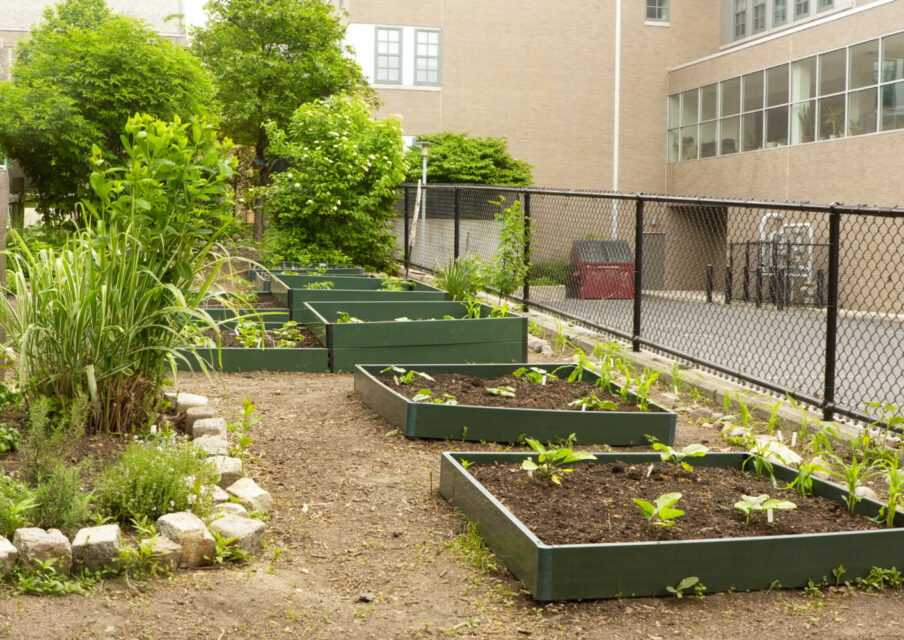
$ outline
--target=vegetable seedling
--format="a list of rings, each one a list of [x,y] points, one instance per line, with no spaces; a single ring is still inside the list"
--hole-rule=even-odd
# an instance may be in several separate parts
[[[649,502],[638,498],[632,498],[633,501],[649,522],[650,528],[662,528],[674,526],[676,518],[683,516],[686,512],[671,507],[683,497],[680,492],[661,494],[655,501],[655,504]]]
[[[515,397],[515,391],[514,387],[508,386],[500,386],[498,387],[486,388],[487,392],[493,395],[504,397]]]
[[[770,498],[768,494],[762,494],[756,497],[743,495],[741,500],[735,503],[734,507],[745,514],[745,524],[749,524],[753,516],[763,512],[767,512],[770,523],[772,520],[771,512],[774,510],[789,510],[797,508],[795,503],[789,501]]]
[[[652,445],[653,450],[658,451],[662,461],[673,463],[676,475],[680,467],[688,471],[693,471],[692,466],[686,462],[685,458],[705,456],[709,450],[707,446],[697,443],[693,443],[684,447],[680,450],[674,449],[666,444],[657,442]]]
[[[558,378],[555,373],[551,373],[544,369],[539,367],[520,367],[514,371],[512,375],[517,378],[523,377],[531,382],[545,386],[548,379],[558,380]]]
[[[530,438],[525,438],[525,442],[537,453],[537,461],[527,457],[522,463],[522,467],[532,477],[535,471],[542,477],[556,484],[561,485],[561,473],[572,473],[572,469],[562,467],[564,465],[583,460],[596,460],[595,456],[589,452],[573,451],[570,447],[577,440],[572,433],[566,441],[566,445],[557,448],[545,447],[537,440]]]

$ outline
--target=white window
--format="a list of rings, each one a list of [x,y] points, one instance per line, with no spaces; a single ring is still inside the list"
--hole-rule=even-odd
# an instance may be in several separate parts
[[[646,0],[645,20],[654,21],[669,21],[669,11],[668,0]]]
[[[440,32],[435,30],[415,30],[415,39],[414,78],[415,84],[422,84],[435,85],[440,84]]]
[[[794,15],[795,19],[797,19],[808,16],[810,11],[810,0],[795,0],[794,7]]]
[[[374,78],[375,82],[380,83],[400,84],[402,80],[402,66],[401,29],[396,28],[376,27],[375,43],[376,47]]]
[[[773,27],[783,25],[787,20],[787,0],[774,0],[773,5],[773,14],[772,23]]]
[[[817,11],[821,11],[831,9],[834,7],[834,0],[818,0],[817,5]]]
[[[747,0],[734,0],[734,29],[733,31],[735,40],[747,36]]]
[[[753,5],[752,33],[758,33],[764,31],[766,28],[766,0],[754,0]]]

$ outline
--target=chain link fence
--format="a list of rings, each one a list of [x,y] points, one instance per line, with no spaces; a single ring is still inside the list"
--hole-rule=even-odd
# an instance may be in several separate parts
[[[865,403],[904,404],[904,254],[904,210],[648,195],[476,186],[426,185],[419,203],[415,185],[400,186],[395,229],[410,265],[432,270],[468,253],[490,260],[500,240],[500,224],[494,215],[517,199],[530,223],[529,276],[513,295],[518,301],[631,341],[633,348],[656,350],[821,408],[825,420],[840,414],[858,420],[870,420]]]

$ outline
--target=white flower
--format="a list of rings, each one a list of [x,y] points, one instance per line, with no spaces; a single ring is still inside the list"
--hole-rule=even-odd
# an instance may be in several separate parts
[[[299,188],[301,186],[299,182],[298,184],[297,181],[294,186],[297,188]]]

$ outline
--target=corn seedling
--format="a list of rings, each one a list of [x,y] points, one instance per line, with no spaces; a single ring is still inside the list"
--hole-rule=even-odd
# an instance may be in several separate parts
[[[827,468],[823,465],[811,460],[807,462],[801,462],[797,469],[798,473],[795,479],[784,488],[786,489],[795,489],[801,497],[805,497],[813,495],[813,473],[819,471],[828,472]]]
[[[482,317],[482,304],[479,298],[469,296],[463,303],[466,310],[466,318],[471,319],[478,319]]]
[[[746,429],[751,421],[751,413],[746,401],[746,395],[741,393],[734,393],[734,399],[738,406],[739,410],[740,426]]]
[[[771,455],[769,449],[769,441],[765,439],[755,440],[750,456],[745,461],[742,466],[742,470],[746,470],[748,464],[752,463],[756,477],[760,478],[767,473],[772,479],[774,485],[775,483],[773,468],[773,464],[766,455]]]
[[[682,498],[682,493],[674,492],[660,495],[655,501],[655,504],[641,499],[635,498],[632,499],[648,521],[650,529],[670,527],[674,525],[676,518],[683,516],[686,512],[671,507]]]
[[[564,465],[579,461],[597,459],[594,455],[588,452],[575,451],[571,449],[576,440],[575,435],[571,434],[566,441],[565,446],[545,448],[537,439],[525,438],[525,442],[537,453],[537,461],[527,457],[522,463],[522,467],[532,477],[534,472],[553,483],[561,485],[561,473],[572,473],[572,469],[562,467]]]
[[[888,486],[888,494],[887,499],[880,516],[884,516],[886,526],[891,529],[894,525],[894,520],[899,506],[904,506],[904,469],[887,463],[884,470],[885,479]]]
[[[412,384],[416,378],[424,379],[435,382],[435,379],[427,373],[413,370],[407,370],[404,368],[396,366],[389,366],[381,370],[381,373],[393,372],[393,380],[397,386],[403,386]]]
[[[777,414],[783,403],[779,400],[770,405],[764,405],[770,407],[770,415],[766,421],[760,423],[771,436],[774,432],[778,422],[778,418]]]
[[[512,375],[517,378],[523,377],[531,382],[545,386],[548,379],[557,380],[558,378],[554,372],[551,373],[544,369],[539,367],[520,367],[514,371]]]
[[[504,397],[515,397],[515,388],[507,385],[503,386],[489,388],[485,388],[487,392],[492,395]]]
[[[756,515],[760,513],[766,512],[770,523],[772,520],[771,512],[775,510],[785,510],[796,509],[796,504],[789,501],[770,498],[768,494],[762,494],[756,497],[744,495],[741,496],[741,500],[735,503],[734,507],[744,513],[745,517],[745,524],[749,524],[752,518]]]
[[[619,390],[620,399],[623,404],[628,402],[629,395],[629,391],[632,381],[632,374],[630,366],[626,363],[622,361],[620,364],[619,368],[624,377],[624,381]]]
[[[709,450],[707,446],[697,443],[693,443],[684,447],[679,450],[673,448],[663,443],[657,442],[652,444],[652,448],[659,453],[661,460],[673,464],[676,475],[681,468],[687,471],[693,471],[692,466],[685,460],[688,458],[705,456]]]
[[[577,399],[568,403],[568,406],[579,406],[582,412],[587,410],[592,411],[596,410],[603,411],[613,411],[618,409],[618,405],[614,402],[607,400],[601,400],[594,394]]]
[[[849,513],[853,514],[857,503],[862,499],[856,492],[857,488],[870,478],[878,473],[877,468],[866,460],[862,455],[858,458],[858,452],[853,450],[850,464],[845,464],[839,456],[826,452],[822,452],[822,456],[829,456],[834,464],[834,468],[829,470],[829,474],[840,479],[847,492],[845,500]]]
[[[555,325],[554,347],[555,351],[561,351],[568,345],[568,336],[566,332],[569,327],[567,324],[556,320]]]
[[[585,370],[595,371],[593,364],[589,360],[586,353],[581,348],[575,348],[572,355],[577,357],[578,361],[571,367],[571,371],[567,379],[568,382],[582,381]],[[569,368],[566,366],[555,369],[554,373],[556,373],[563,368]]]
[[[673,392],[676,397],[680,397],[681,382],[680,365],[677,361],[672,364],[670,372],[672,387]]]
[[[659,371],[650,371],[645,367],[637,383],[636,395],[638,399],[637,406],[643,411],[649,411],[649,402],[648,397],[650,388],[659,376]]]

